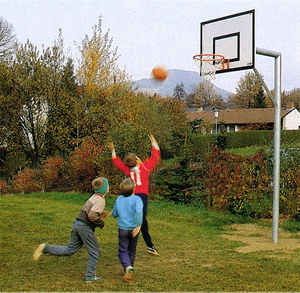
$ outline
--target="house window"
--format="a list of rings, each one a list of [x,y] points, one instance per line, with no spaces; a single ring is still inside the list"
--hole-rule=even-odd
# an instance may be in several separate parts
[[[235,132],[235,126],[233,125],[229,125],[229,132]]]

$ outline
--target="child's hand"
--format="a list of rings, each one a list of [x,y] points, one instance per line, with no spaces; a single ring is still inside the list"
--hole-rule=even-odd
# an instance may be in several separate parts
[[[157,146],[158,146],[158,144],[156,140],[152,134],[148,135],[149,139],[151,142],[153,144]]]
[[[102,219],[103,218],[106,218],[108,215],[109,214],[105,211],[104,210],[101,214]]]
[[[108,145],[108,147],[111,151],[112,155],[112,158],[116,158],[116,152],[115,151],[113,142],[110,142]]]
[[[112,153],[114,150],[114,146],[113,142],[109,142],[108,145],[108,147]]]
[[[138,226],[133,230],[132,235],[134,237],[136,237],[140,231],[141,227],[142,226]]]

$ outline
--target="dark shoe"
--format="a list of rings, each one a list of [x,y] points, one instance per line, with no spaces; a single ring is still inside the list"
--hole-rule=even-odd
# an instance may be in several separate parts
[[[128,281],[132,280],[134,271],[134,268],[131,266],[127,266],[125,269],[124,280],[128,282]]]
[[[159,256],[159,254],[157,250],[156,250],[154,246],[150,247],[147,247],[147,252],[153,255],[158,256]]]
[[[102,280],[102,277],[92,276],[94,277],[86,277],[84,280],[84,282],[89,283],[89,282],[98,281]]]
[[[39,245],[36,249],[33,254],[33,257],[34,261],[38,261],[41,256],[44,252],[44,250],[46,245],[47,244],[43,243]]]

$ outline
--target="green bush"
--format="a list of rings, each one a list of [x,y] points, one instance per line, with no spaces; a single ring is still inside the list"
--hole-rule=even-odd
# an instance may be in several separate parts
[[[227,141],[226,148],[230,149],[231,148],[236,148],[243,147],[261,145],[259,146],[269,145],[272,143],[273,135],[273,131],[255,130],[251,130],[253,131],[247,131],[233,132],[221,134],[224,135],[227,139]]]
[[[280,186],[280,207],[281,213],[285,215],[290,216],[297,218],[297,212],[298,202],[300,194],[300,161],[299,150],[295,149],[286,149],[281,152],[281,170],[280,175],[281,173]]]
[[[189,137],[190,143],[191,141],[190,153],[193,153],[194,155],[206,153],[209,153],[212,147],[214,146],[215,142],[215,135],[200,135],[190,134]]]
[[[249,216],[253,218],[271,218],[272,216],[272,210],[273,200],[272,193],[270,192],[266,194],[254,194],[256,193],[250,194],[246,194],[242,199],[237,201],[233,201],[232,205],[229,207],[229,211],[235,214],[247,216]]]
[[[299,232],[300,230],[300,220],[299,218],[297,219],[286,219],[283,223],[282,225],[283,229],[291,232]]]
[[[270,130],[252,130],[250,131],[244,131],[223,133],[220,135],[225,143],[221,145],[227,149],[248,147],[251,146],[269,146],[273,145],[274,132]],[[189,137],[196,151],[200,150],[205,151],[209,150],[214,145],[216,137],[215,135],[206,135],[190,134]],[[300,130],[290,130],[288,131],[281,131],[281,144],[300,145]]]
[[[204,168],[198,167],[201,162],[195,163],[191,163],[190,160],[185,157],[183,158],[178,158],[178,160],[171,165],[163,168],[157,173],[156,178],[156,184],[155,193],[159,193],[165,198],[169,200],[173,201],[177,203],[192,204],[196,206],[205,206],[206,196],[205,187],[203,183],[204,176],[203,172]]]

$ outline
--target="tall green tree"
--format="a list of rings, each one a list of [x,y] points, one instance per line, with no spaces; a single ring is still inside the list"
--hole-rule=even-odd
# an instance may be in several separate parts
[[[129,79],[125,71],[120,70],[117,64],[118,57],[117,48],[113,48],[113,39],[109,35],[109,31],[103,33],[102,24],[102,18],[99,16],[98,24],[94,26],[91,36],[86,35],[81,44],[78,48],[81,55],[77,72],[77,76],[80,88],[80,99],[77,109],[79,110],[78,115],[80,119],[79,128],[80,129],[79,136],[84,136],[89,135],[95,137],[103,141],[107,135],[108,130],[110,126],[113,113],[113,107],[115,103],[114,99],[118,99],[116,92],[120,94],[126,94],[127,89],[131,87]]]
[[[2,114],[5,118],[5,127],[7,131],[7,149],[12,152],[17,151],[23,151],[26,157],[30,158],[33,165],[37,165],[40,161],[41,150],[43,146],[46,126],[46,121],[47,103],[45,97],[46,90],[42,81],[47,74],[44,66],[44,62],[35,46],[28,42],[18,47],[15,58],[7,68],[11,81],[6,82],[6,91],[1,91],[4,98],[1,102],[3,111]]]
[[[76,103],[78,99],[78,90],[74,70],[73,62],[71,58],[66,59],[64,53],[63,40],[61,30],[58,37],[58,38],[52,47],[47,48],[44,52],[45,61],[50,74],[47,83],[47,103],[48,107],[47,116],[47,128],[45,140],[45,154],[48,156],[67,156],[72,146],[72,142],[76,141],[76,122],[77,116],[76,107]]]
[[[263,102],[262,99],[263,87],[260,81],[255,74],[255,73],[250,72],[245,74],[245,76],[241,78],[236,89],[236,94],[230,96],[230,104],[234,106],[236,108],[254,108],[256,104],[257,105],[258,105]],[[260,101],[256,100],[260,98]]]
[[[52,155],[63,155],[68,153],[70,147],[69,143],[74,135],[74,124],[73,93],[75,89],[74,83],[71,88],[70,86],[74,81],[74,77],[70,77],[66,72],[72,67],[70,63],[65,65],[65,58],[63,52],[63,41],[60,33],[59,37],[52,47],[44,48],[41,53],[31,42],[18,45],[16,49],[16,53],[6,66],[2,66],[3,78],[0,79],[1,98],[1,111],[5,121],[7,148],[8,153],[13,153],[17,152],[22,153],[24,157],[30,161],[29,165],[34,166],[38,166],[45,157]]]
[[[214,88],[212,83],[209,81],[202,80],[199,84],[199,85],[194,87],[192,92],[187,98],[187,102],[189,107],[199,108],[200,107],[204,108],[208,107],[212,108],[213,107],[221,109],[224,108],[225,104],[221,97]]]

